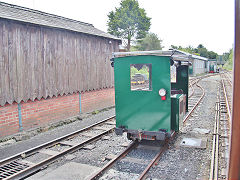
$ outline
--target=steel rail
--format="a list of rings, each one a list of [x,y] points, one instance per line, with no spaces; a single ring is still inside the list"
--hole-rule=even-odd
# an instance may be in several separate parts
[[[219,153],[219,113],[220,109],[219,108],[219,104],[217,105],[218,107],[217,116],[216,123],[217,121],[216,132],[216,141],[215,154],[214,169],[214,180],[218,180],[218,163],[219,157],[218,159]]]
[[[209,180],[217,180],[218,178],[218,171],[219,157],[218,159],[219,153],[219,125],[220,111],[221,113],[220,106],[220,102],[218,102],[217,101],[216,106],[215,121],[213,137],[213,144],[212,151],[211,166],[210,171]],[[231,115],[232,114],[229,114],[230,111],[228,99],[226,88],[223,78],[223,76],[224,76],[226,80],[226,76],[227,75],[223,74],[221,76],[221,82],[224,98],[227,110],[228,116],[230,119]],[[220,101],[220,99],[218,100]]]
[[[193,96],[194,92],[193,85],[194,85],[200,81],[201,80],[205,78],[218,75],[219,74],[209,74],[202,76],[192,79],[192,83],[191,81],[190,84],[189,84],[193,90],[193,92],[192,92],[190,96],[189,94],[189,98]]]
[[[84,141],[80,143],[76,144],[61,152],[57,153],[46,159],[41,161],[41,162],[31,165],[28,167],[22,169],[17,172],[11,174],[4,178],[5,179],[18,179],[23,178],[30,175],[39,170],[45,165],[49,164],[49,163],[54,161],[58,158],[68,153],[73,152],[79,149],[83,146],[87,144],[95,141],[105,135],[114,130],[114,127],[112,127],[99,134]],[[115,117],[113,116],[108,118],[82,129],[66,135],[51,141],[38,146],[29,150],[19,153],[18,154],[5,159],[1,161],[1,166],[3,167],[11,162],[13,162],[17,161],[21,159],[23,154],[27,157],[36,153],[41,149],[42,149],[54,146],[56,144],[61,143],[61,141],[72,138],[73,137],[80,133],[90,129],[96,126],[106,122]],[[2,176],[7,176],[4,174],[2,174]]]
[[[201,96],[197,102],[187,115],[185,117],[183,121],[184,124],[189,118],[192,113],[196,108],[199,104],[205,95],[205,90],[198,84],[195,85],[198,86],[202,91],[203,92]]]
[[[89,143],[93,142],[112,131],[115,128],[111,128],[111,129],[105,131],[100,134],[97,135],[78,144],[63,151],[40,162],[27,168],[22,170],[17,173],[12,175],[12,176],[7,177],[6,180],[11,179],[20,179],[24,177],[26,177],[41,169],[43,166],[47,165],[52,162],[56,160],[58,158],[68,153],[73,152],[79,149],[85,145]]]
[[[214,172],[215,168],[214,169],[215,164],[215,160],[216,148],[216,142],[217,126],[218,110],[219,112],[218,107],[219,109],[218,102],[217,102],[215,106],[215,120],[214,127],[213,138],[212,149],[211,164],[209,178],[209,180],[213,180],[214,178],[214,174],[215,176]]]
[[[93,124],[81,129],[68,134],[63,136],[50,141],[42,144],[40,145],[27,150],[14,155],[4,159],[0,161],[0,166],[16,159],[21,158],[23,154],[26,155],[30,155],[35,152],[43,148],[45,148],[54,145],[54,143],[57,143],[61,141],[72,137],[82,132],[92,128],[93,127],[97,125],[99,125],[115,117],[116,116],[112,116],[103,120]]]
[[[163,153],[164,152],[165,152],[168,147],[168,142],[166,142],[159,152],[148,165],[142,173],[138,178],[138,180],[142,180],[145,179],[148,172],[153,166],[155,164],[159,161],[160,158]]]
[[[159,152],[149,164],[138,178],[138,180],[141,180],[146,179],[147,174],[148,172],[153,166],[155,164],[158,162],[161,156],[165,151],[168,147],[168,141],[166,141],[163,147]],[[196,84],[197,83],[202,79],[210,76],[214,76],[212,75],[206,75],[206,76],[194,79],[192,83],[190,83],[190,85],[193,90],[192,94],[188,97],[190,97],[194,94],[195,90],[193,89],[193,85],[195,85],[195,83],[197,87],[198,86],[201,90],[202,88],[203,93],[196,105],[194,107],[189,114],[189,116],[196,107],[202,99],[204,97],[205,93],[205,91],[200,85]],[[177,134],[174,132],[171,137],[171,139]],[[184,120],[184,123],[188,118],[187,116]]]
[[[110,161],[98,171],[89,177],[88,180],[93,180],[100,176],[101,175],[107,170],[112,167],[115,162],[123,158],[124,157],[138,145],[138,141],[134,140],[136,141],[134,141],[120,154],[115,158]]]
[[[229,125],[231,122],[231,118],[232,116],[230,108],[229,101],[227,94],[225,83],[224,84],[223,77],[221,80],[223,88],[224,96],[226,104],[228,116],[229,118]]]
[[[192,90],[192,93],[187,97],[190,98],[193,96],[194,92],[194,88],[193,87],[194,83],[191,83],[189,84]]]
[[[138,180],[142,180],[145,179],[148,172],[153,166],[155,164],[158,162],[161,156],[165,150],[166,150],[168,146],[168,142],[166,142],[159,152],[149,164],[138,178]],[[204,78],[202,76],[201,78],[197,78],[193,80],[193,83],[190,83],[191,88],[193,88],[193,87],[193,85],[197,83],[202,79]],[[171,139],[177,134],[174,132],[171,137]],[[193,93],[188,97],[191,97],[194,93],[194,88],[193,91]],[[199,87],[205,92],[202,87],[201,88],[198,84],[197,86]],[[200,102],[202,98],[201,96],[200,100]],[[185,117],[185,121],[187,120]]]
[[[226,74],[227,80],[232,87],[232,81],[229,76],[231,76],[229,74],[229,70]]]
[[[115,162],[121,159],[125,156],[137,145],[134,144],[135,140],[131,145],[130,144],[126,150],[125,150],[119,155],[117,157],[113,159],[107,164],[98,171],[89,177],[88,180],[93,180],[97,178],[102,175],[105,171],[112,167]],[[148,165],[140,175],[138,178],[138,180],[142,180],[145,179],[148,172],[154,164],[156,164],[159,160],[164,151],[168,148],[168,141],[166,141],[164,145],[161,149]],[[192,85],[196,84],[201,90],[202,88],[203,94],[196,105],[194,107],[189,114],[189,116],[199,103],[205,94],[205,92],[203,88],[199,85],[195,83],[197,83],[202,79],[205,77],[201,77],[193,80],[193,83],[190,83],[190,85],[193,89],[193,86]],[[174,132],[171,137],[172,138],[177,134]],[[185,118],[185,122],[187,119],[188,118]],[[193,93],[189,96],[191,97]]]

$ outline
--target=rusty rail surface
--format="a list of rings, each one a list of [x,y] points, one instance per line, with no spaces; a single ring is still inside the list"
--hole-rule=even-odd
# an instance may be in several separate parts
[[[230,123],[231,121],[232,113],[231,112],[231,108],[230,110],[231,106],[230,108],[230,102],[229,104],[230,101],[228,97],[228,96],[225,83],[224,82],[223,78],[222,77],[221,82],[223,87],[225,102],[226,100],[227,111],[229,119]],[[230,87],[232,84],[228,81],[230,83]]]
[[[218,178],[218,162],[219,146],[219,123],[220,103],[218,102],[216,102],[215,109],[215,120],[213,136],[212,153],[211,163],[210,170],[209,180],[217,180]]]
[[[39,170],[44,166],[54,161],[58,158],[68,153],[73,152],[79,149],[85,145],[89,143],[93,142],[97,140],[103,136],[113,131],[114,127],[105,130],[99,134],[96,135],[82,142],[73,144],[68,148],[63,151],[59,152],[54,155],[35,164],[30,165],[26,165],[21,163],[18,162],[20,162],[26,158],[37,153],[38,153],[39,150],[48,148],[65,141],[79,135],[79,134],[104,123],[113,119],[116,116],[113,116],[108,118],[94,124],[87,127],[66,135],[48,142],[20,153],[0,161],[0,179],[20,179],[30,175]],[[6,170],[6,172],[3,171]]]
[[[196,108],[199,104],[205,95],[205,90],[202,88],[203,87],[198,84],[195,85],[200,88],[202,91],[203,92],[201,96],[198,100],[197,102],[185,117],[183,121],[184,124],[189,118],[192,113]]]
[[[110,161],[98,171],[88,178],[88,180],[93,180],[97,178],[101,175],[106,171],[112,167],[116,161],[117,161],[123,158],[124,157],[130,152],[138,145],[138,141],[133,141],[124,151],[115,158]]]

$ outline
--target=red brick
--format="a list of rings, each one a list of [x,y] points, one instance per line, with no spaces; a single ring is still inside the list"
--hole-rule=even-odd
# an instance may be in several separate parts
[[[29,101],[21,103],[22,113],[23,128],[26,129],[38,126],[44,125],[51,122],[56,122],[65,118],[79,114],[79,95],[77,92],[76,94],[60,96],[46,99],[42,98],[41,100]],[[81,98],[82,112],[89,112],[111,106],[113,106],[115,101],[114,96],[114,88],[110,88],[108,89],[103,89],[98,91],[96,90],[82,93]],[[0,108],[0,121],[0,129],[0,137],[4,136],[9,135],[18,131],[18,114],[17,103],[13,103],[15,104],[5,106]],[[6,126],[8,130],[1,131]]]

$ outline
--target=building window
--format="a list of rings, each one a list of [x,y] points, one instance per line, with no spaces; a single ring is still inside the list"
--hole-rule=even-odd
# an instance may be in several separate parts
[[[131,64],[130,67],[131,91],[147,91],[152,90],[151,84],[152,77],[151,79],[152,73],[152,64]]]

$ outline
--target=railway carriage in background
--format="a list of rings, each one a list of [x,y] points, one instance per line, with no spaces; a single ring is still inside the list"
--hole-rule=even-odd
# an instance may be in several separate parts
[[[171,136],[173,132],[177,132],[183,120],[185,114],[188,110],[188,92],[189,74],[188,76],[190,62],[189,56],[176,50],[172,50],[170,51],[154,51],[132,52],[123,52],[113,53],[112,65],[114,66],[115,86],[115,97],[116,119],[116,134],[120,135],[126,132],[129,139],[136,139],[140,140],[144,139],[151,140],[163,140]]]

